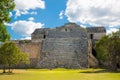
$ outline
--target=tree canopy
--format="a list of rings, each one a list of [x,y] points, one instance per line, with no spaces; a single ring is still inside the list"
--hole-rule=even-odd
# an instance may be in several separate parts
[[[0,24],[6,22],[10,22],[11,18],[10,19],[9,12],[12,11],[15,7],[15,5],[14,0],[0,0]]]
[[[1,63],[4,67],[3,68],[3,72],[5,72],[5,68],[7,65],[9,68],[9,73],[10,71],[10,67],[19,63],[20,62],[24,62],[25,63],[29,62],[29,59],[28,54],[23,53],[15,44],[11,42],[6,42],[8,43],[5,43],[1,46],[0,51],[0,61]]]
[[[10,40],[10,36],[8,32],[7,31],[6,27],[5,27],[4,23],[1,23],[0,26],[0,42],[4,42]]]
[[[0,42],[4,42],[10,39],[10,36],[7,31],[6,27],[4,23],[6,22],[10,22],[11,20],[10,15],[9,17],[9,12],[11,12],[15,7],[15,5],[14,0],[0,0]]]
[[[103,64],[109,66],[109,68],[111,68],[113,70],[117,70],[117,68],[120,68],[120,34],[119,36],[120,30],[115,33],[111,33],[113,34],[110,36],[105,36],[100,40],[96,43],[95,48],[95,49],[97,52],[97,56],[100,61],[100,62],[105,63]]]

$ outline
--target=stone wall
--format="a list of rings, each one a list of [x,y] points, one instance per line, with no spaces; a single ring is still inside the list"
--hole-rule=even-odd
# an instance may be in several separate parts
[[[105,31],[103,27],[97,28],[90,28],[86,29],[81,27],[78,25],[71,23],[73,24],[66,24],[63,26],[52,29],[37,29],[33,32],[31,36],[32,36],[32,40],[22,40],[12,41],[15,42],[17,44],[22,51],[30,55],[30,63],[29,67],[40,68],[61,68],[59,67],[66,68],[82,68],[95,67],[98,65],[98,61],[97,60],[92,54],[92,49],[94,45],[96,40],[98,40],[103,36],[106,34]],[[90,34],[93,34],[93,38],[92,40]],[[20,64],[19,66],[21,66]]]
[[[93,39],[99,40],[100,39],[107,34],[105,33],[93,33]]]
[[[67,68],[87,68],[88,66],[88,38],[87,33],[84,29],[79,26],[80,27],[76,27],[72,26],[73,27],[66,26],[68,27],[64,27],[59,29],[59,28],[51,30],[48,31],[48,36],[47,34],[45,40],[43,40],[42,45],[40,60],[37,66],[39,68],[56,68],[60,67]]]
[[[89,39],[91,39],[92,43],[92,46],[93,48],[96,42],[97,41],[101,39],[102,37],[106,35],[106,31],[104,27],[90,27],[92,28],[88,27],[90,28],[86,28],[88,33]]]
[[[21,44],[20,40],[18,44],[17,42],[16,44],[24,53],[29,54],[30,62],[29,68],[30,67],[36,67],[37,64],[40,57],[39,58],[41,49],[41,43],[40,42],[38,43],[29,42],[29,43],[22,42]],[[22,67],[23,66],[25,65],[18,65]]]

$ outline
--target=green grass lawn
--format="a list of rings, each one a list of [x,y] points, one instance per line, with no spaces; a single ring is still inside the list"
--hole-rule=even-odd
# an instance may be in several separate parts
[[[0,80],[120,80],[120,73],[115,73],[103,70],[104,69],[92,69],[80,70],[64,69],[56,69],[52,70],[38,69],[31,69],[23,70],[25,69],[17,70],[19,69],[15,70],[14,69],[14,74],[5,74],[0,74]],[[0,70],[1,73],[2,73],[2,70]]]

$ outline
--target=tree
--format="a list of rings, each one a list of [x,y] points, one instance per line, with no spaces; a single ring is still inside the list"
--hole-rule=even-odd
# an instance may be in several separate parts
[[[11,12],[15,7],[15,5],[14,0],[0,0],[0,42],[4,42],[10,39],[10,36],[7,31],[6,27],[4,23],[6,22],[10,22],[11,20],[10,15],[9,17],[9,12]]]
[[[114,36],[115,38],[115,36],[120,38],[120,28],[118,31],[113,33],[112,36]]]
[[[0,24],[6,22],[10,22],[11,18],[9,16],[9,12],[11,12],[15,7],[15,5],[14,0],[0,0]]]
[[[119,32],[115,32],[117,33],[112,33],[112,35],[110,36],[105,36],[100,40],[96,43],[95,48],[95,49],[97,52],[97,56],[100,61],[100,62],[105,63],[103,62],[107,62],[107,66],[109,66],[112,70],[117,71],[117,67],[118,69],[120,65],[119,58],[120,60],[120,39],[118,35]]]
[[[15,44],[11,42],[6,42],[8,43],[5,43],[1,46],[0,51],[0,61],[3,66],[4,66],[3,69],[3,73],[5,73],[6,66],[8,66],[9,67],[9,72],[13,72],[10,70],[11,68],[11,66],[18,64],[20,62],[24,62],[25,63],[29,62],[29,58],[27,54],[23,53]]]
[[[103,37],[98,41],[97,41],[95,45],[95,49],[97,53],[97,57],[99,60],[103,60],[103,61],[108,59],[107,56],[108,58],[107,54],[108,55],[107,51],[106,51],[108,47],[108,42],[109,44],[108,40],[109,42],[108,38],[109,40],[109,36],[105,36]]]
[[[117,71],[117,68],[120,68],[120,61],[119,63],[120,55],[120,38],[118,36],[114,36],[109,38],[110,39],[110,43],[108,45],[108,51],[110,59],[110,61],[111,63],[110,62],[111,68],[115,71]]]
[[[0,42],[4,42],[10,40],[10,36],[9,33],[8,33],[6,28],[4,24],[2,22],[0,25]]]

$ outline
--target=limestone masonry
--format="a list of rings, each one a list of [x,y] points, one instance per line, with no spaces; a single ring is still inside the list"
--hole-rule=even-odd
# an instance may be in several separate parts
[[[93,47],[96,41],[100,39],[102,36],[106,35],[106,31],[104,27],[99,27],[83,28],[78,25],[74,23],[69,23],[60,27],[54,28],[56,29],[44,28],[37,29],[32,33],[31,37],[33,38],[30,40],[26,40],[14,41],[19,47],[22,51],[28,53],[30,56],[30,63],[29,67],[40,68],[51,68],[49,69],[56,68],[61,68],[59,67],[66,68],[87,68],[91,66],[97,66],[98,63],[96,57],[95,59],[95,54],[91,54],[93,53]]]

